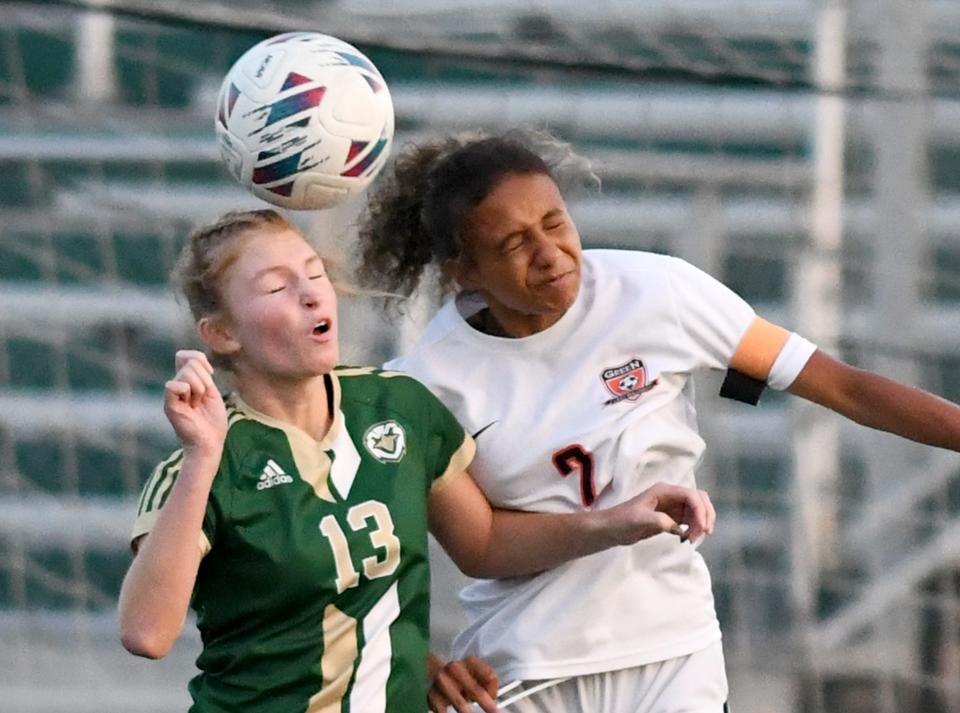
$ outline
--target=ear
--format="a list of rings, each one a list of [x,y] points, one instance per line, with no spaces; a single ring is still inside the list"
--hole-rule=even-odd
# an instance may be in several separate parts
[[[477,273],[476,267],[471,260],[463,255],[457,258],[449,258],[443,262],[441,267],[444,274],[453,279],[462,289],[474,291],[480,289],[480,282]]]
[[[199,334],[204,343],[215,353],[228,356],[234,354],[240,350],[240,344],[233,337],[226,320],[220,315],[201,318],[198,324]]]

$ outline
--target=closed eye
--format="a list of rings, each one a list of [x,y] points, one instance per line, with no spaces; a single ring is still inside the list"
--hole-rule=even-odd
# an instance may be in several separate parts
[[[520,237],[515,237],[503,243],[501,247],[503,253],[505,254],[513,252],[520,248],[523,244],[523,239]]]

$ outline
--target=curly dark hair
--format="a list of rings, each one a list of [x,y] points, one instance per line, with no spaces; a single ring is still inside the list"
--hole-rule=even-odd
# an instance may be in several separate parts
[[[585,159],[573,153],[569,145],[542,131],[512,130],[499,135],[463,134],[405,146],[369,194],[366,209],[359,226],[360,263],[357,273],[361,282],[367,286],[407,296],[416,291],[426,270],[435,267],[441,292],[450,291],[451,279],[440,269],[446,260],[459,258],[463,251],[463,228],[470,211],[480,203],[506,175],[541,173],[552,178],[563,189],[579,184],[598,184]]]

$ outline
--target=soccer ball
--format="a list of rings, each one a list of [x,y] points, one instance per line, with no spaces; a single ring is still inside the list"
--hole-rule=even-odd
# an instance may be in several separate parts
[[[278,206],[299,210],[329,208],[362,191],[383,167],[388,155],[394,131],[394,111],[388,87],[374,64],[352,45],[325,34],[299,32],[277,35],[250,48],[234,64],[223,80],[217,103],[216,133],[222,159],[239,183],[259,197]]]

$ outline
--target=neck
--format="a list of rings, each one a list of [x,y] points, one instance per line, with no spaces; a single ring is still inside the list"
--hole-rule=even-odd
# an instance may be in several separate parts
[[[515,338],[523,338],[545,330],[557,322],[565,312],[546,314],[521,314],[493,306],[489,306],[477,313],[475,319],[471,321],[472,326],[485,333],[492,336]]]
[[[269,380],[251,375],[234,374],[234,385],[239,396],[252,408],[274,419],[298,428],[317,440],[323,439],[333,422],[333,415],[329,406],[334,396],[327,391],[333,387],[326,374],[305,379],[284,381],[273,378]]]

